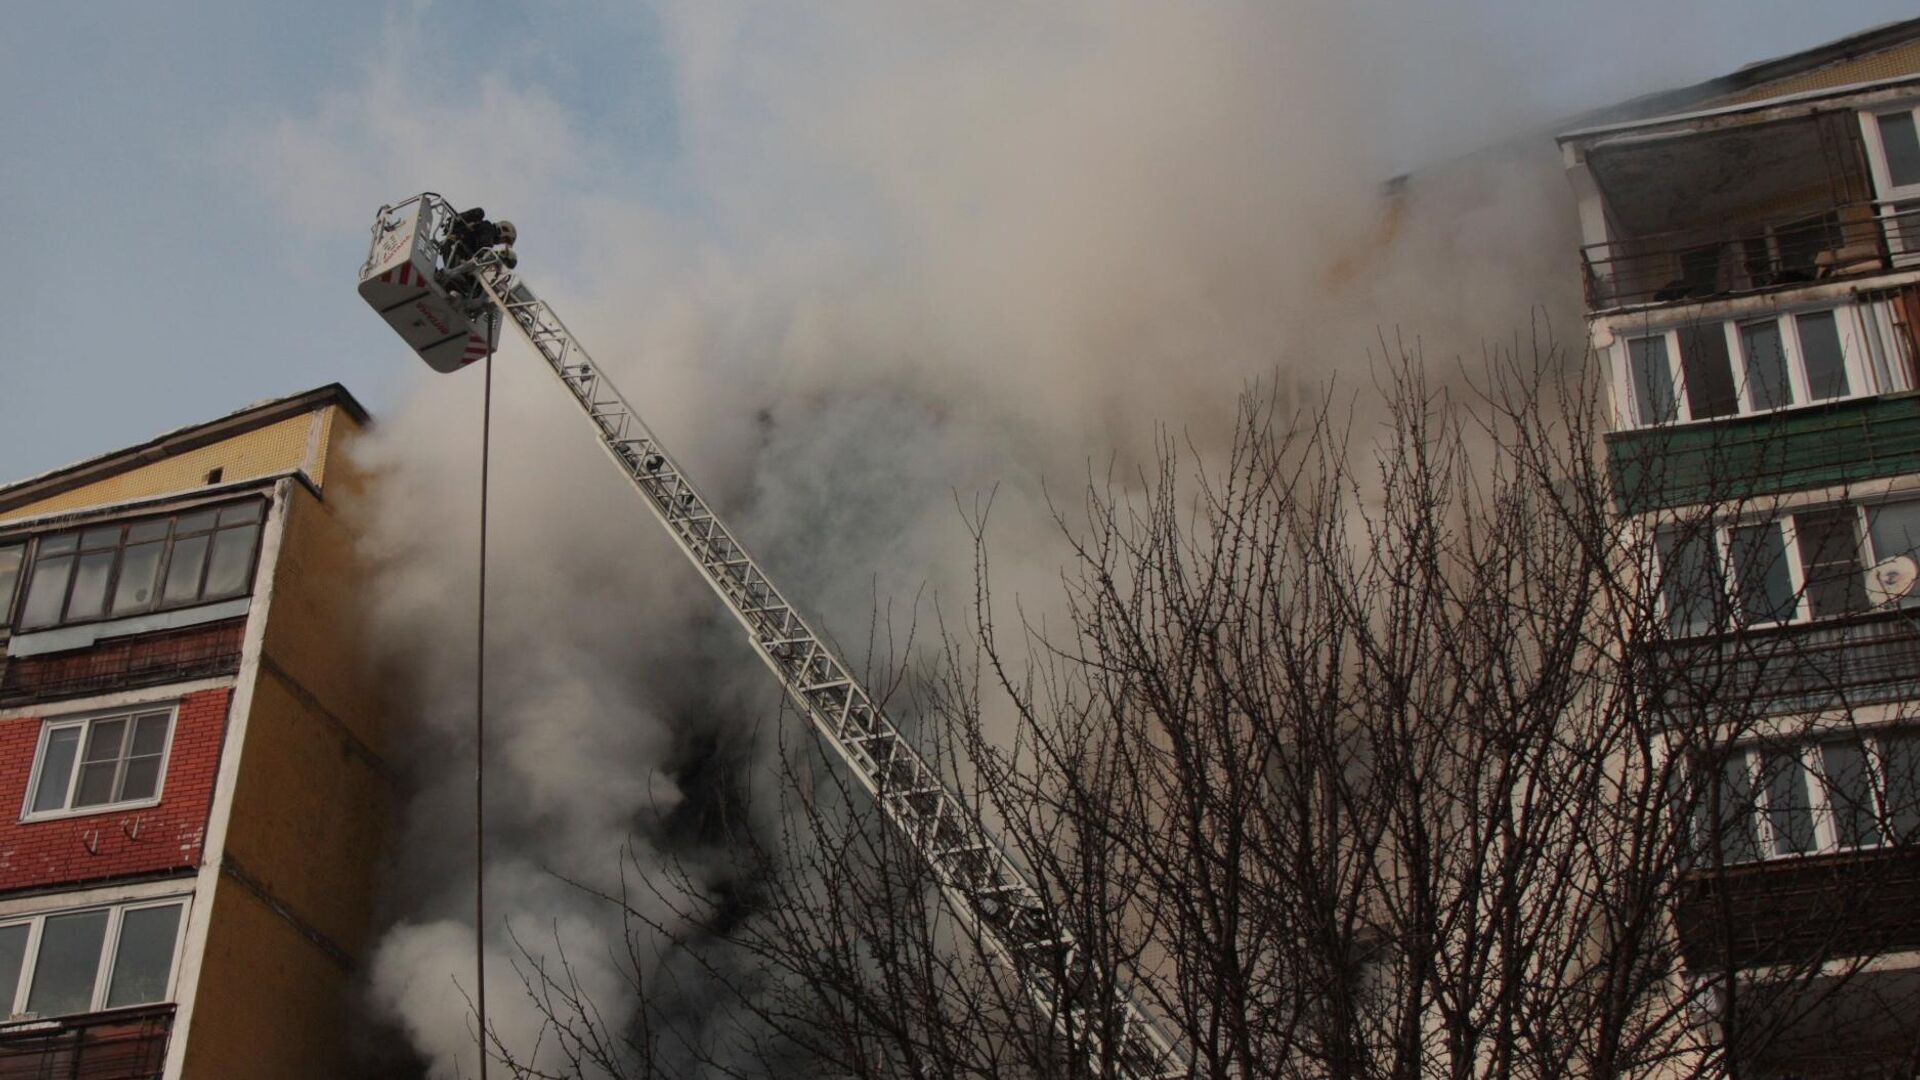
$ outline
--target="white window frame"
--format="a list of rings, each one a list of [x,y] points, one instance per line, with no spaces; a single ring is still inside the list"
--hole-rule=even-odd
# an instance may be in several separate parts
[[[1752,526],[1774,526],[1780,530],[1794,601],[1793,615],[1783,620],[1756,621],[1740,625],[1741,631],[1821,622],[1839,615],[1815,619],[1807,586],[1807,576],[1794,517],[1842,507],[1852,511],[1857,557],[1862,574],[1869,571],[1880,559],[1872,544],[1869,514],[1877,506],[1920,499],[1895,499],[1864,503],[1843,503],[1797,507],[1778,511],[1775,516],[1735,519],[1711,524],[1711,534],[1721,599],[1728,612],[1741,613],[1741,586],[1733,556],[1733,531]],[[1663,587],[1657,597],[1659,617],[1664,621],[1671,619],[1671,600]],[[1920,602],[1920,589],[1916,590],[1914,602]],[[1661,566],[1663,576],[1668,568]]]
[[[1625,392],[1619,396],[1618,420],[1622,428],[1643,429],[1775,413],[1803,407],[1872,396],[1903,388],[1895,386],[1882,387],[1867,361],[1876,344],[1869,342],[1870,329],[1857,304],[1843,303],[1839,305],[1798,307],[1742,317],[1734,316],[1716,320],[1725,341],[1730,375],[1735,387],[1737,410],[1731,414],[1697,419],[1691,413],[1681,352],[1680,325],[1652,331],[1621,334],[1613,350],[1614,377]],[[1746,357],[1739,327],[1770,320],[1778,327],[1793,402],[1765,409],[1756,408],[1746,374]],[[1798,317],[1832,311],[1835,317],[1850,392],[1842,396],[1812,400],[1805,368],[1805,354],[1798,328]],[[1665,343],[1668,373],[1674,399],[1674,421],[1648,421],[1639,416],[1641,392],[1633,380],[1632,343],[1660,337]]]
[[[1885,104],[1858,112],[1858,119],[1876,198],[1876,211],[1882,219],[1882,231],[1897,266],[1909,266],[1920,262],[1920,250],[1909,250],[1902,233],[1907,230],[1920,230],[1920,220],[1909,219],[1904,230],[1896,220],[1899,203],[1920,203],[1920,182],[1895,186],[1891,177],[1878,119],[1882,115],[1905,111],[1913,117],[1916,133],[1920,135],[1920,101]]]
[[[39,822],[151,807],[162,802],[179,720],[179,701],[164,701],[70,715],[45,718],[42,722],[19,819],[22,823]],[[149,797],[82,806],[71,805],[78,783],[78,773],[83,762],[87,738],[85,733],[94,723],[124,718],[129,719],[164,711],[168,716],[167,732],[160,759],[154,792]],[[67,784],[67,806],[57,810],[33,811],[33,803],[39,786],[49,741],[54,732],[75,727],[83,729]]]
[[[159,1001],[120,1007],[133,1008],[173,1001],[176,995],[180,965],[192,903],[191,894],[184,893],[116,904],[98,904],[74,908],[45,910],[26,915],[0,919],[0,928],[27,924],[28,930],[20,970],[9,997],[0,1000],[6,1010],[0,1021],[15,1021],[51,1018],[31,1016],[23,1012],[30,994],[46,921],[50,918],[101,911],[108,912],[108,921],[102,936],[101,954],[96,961],[94,985],[86,1012],[61,1015],[82,1015],[105,1011],[126,913],[135,910],[172,906],[180,908],[167,978],[166,993]]]
[[[1920,737],[1914,732],[1902,730],[1881,730],[1832,733],[1810,732],[1790,744],[1808,782],[1808,807],[1814,834],[1813,848],[1805,852],[1786,851],[1776,831],[1764,782],[1763,753],[1774,748],[1761,744],[1742,744],[1730,752],[1742,756],[1751,797],[1749,812],[1758,857],[1752,861],[1728,862],[1730,866],[1828,855],[1852,851],[1869,851],[1898,845],[1890,836],[1891,817],[1885,802],[1890,786],[1885,767],[1887,756],[1880,740],[1892,736]],[[1840,844],[1837,817],[1822,757],[1823,744],[1854,740],[1862,747],[1873,801],[1874,820],[1881,837],[1873,844]],[[1698,837],[1699,844],[1710,843],[1710,837]]]

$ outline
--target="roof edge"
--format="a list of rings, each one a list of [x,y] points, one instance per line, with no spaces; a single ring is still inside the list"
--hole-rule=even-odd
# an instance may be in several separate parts
[[[345,386],[336,382],[284,397],[254,403],[219,418],[177,428],[146,441],[0,486],[0,512],[69,491],[128,469],[211,444],[294,416],[335,405],[363,426],[370,423],[370,414]]]

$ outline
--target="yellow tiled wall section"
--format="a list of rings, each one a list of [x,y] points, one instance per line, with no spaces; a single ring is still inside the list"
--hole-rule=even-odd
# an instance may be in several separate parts
[[[0,522],[194,489],[206,485],[206,475],[214,468],[223,469],[222,481],[235,481],[290,471],[305,465],[313,482],[322,483],[330,430],[338,410],[330,406],[312,413],[305,413],[208,445],[154,461],[41,500],[0,512]]]
[[[1702,105],[1709,108],[1734,105],[1798,93],[1890,78],[1920,72],[1920,42],[1913,42],[1827,66],[1787,78],[1763,84],[1740,93],[1711,101]]]

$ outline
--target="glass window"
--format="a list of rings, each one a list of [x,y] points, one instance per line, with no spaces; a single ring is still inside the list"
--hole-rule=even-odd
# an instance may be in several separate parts
[[[1759,623],[1788,621],[1797,611],[1797,600],[1780,527],[1777,522],[1736,527],[1730,530],[1729,558],[1736,580],[1742,613],[1748,622]]]
[[[1821,748],[1821,762],[1824,774],[1820,779],[1825,786],[1837,844],[1845,847],[1872,846],[1881,842],[1874,796],[1874,786],[1864,745],[1858,740],[1825,743]]]
[[[157,792],[171,724],[170,711],[147,712],[57,724],[47,731],[30,813],[46,813],[148,800]]]
[[[1731,752],[1717,773],[1709,775],[1706,796],[1700,804],[1699,827],[1703,844],[1710,853],[1717,836],[1721,860],[1729,864],[1752,861],[1760,856],[1754,817],[1753,795],[1747,754],[1743,749]]]
[[[1913,117],[1910,109],[1876,116],[1890,181],[1896,186],[1920,184],[1920,137],[1917,137]]]
[[[1886,795],[1885,817],[1892,837],[1901,842],[1913,842],[1920,839],[1920,734],[1902,734],[1882,737],[1878,742]]]
[[[25,958],[26,946],[32,927],[27,923],[19,923],[9,926],[0,926],[0,1006],[4,1007],[0,1012],[10,1015],[13,1011],[13,1004]]]
[[[1876,505],[1868,509],[1868,525],[1873,556],[1877,561],[1900,555],[1913,555],[1920,550],[1920,499]]]
[[[1717,323],[1687,326],[1678,331],[1684,384],[1690,418],[1696,420],[1735,414],[1739,406],[1723,324]]]
[[[112,967],[112,975],[104,1007],[113,1008],[158,1002],[166,999],[182,905],[169,905],[130,909],[124,912],[119,941]]]
[[[264,511],[263,501],[252,499],[222,507],[195,511],[172,518],[157,518],[41,537],[36,543],[27,594],[18,620],[22,629],[33,629],[112,616],[126,616],[169,606],[183,606],[245,594],[250,588]]]
[[[1791,405],[1793,401],[1786,357],[1777,320],[1760,321],[1739,325],[1748,397],[1754,410],[1763,411]]]
[[[1723,588],[1711,530],[1703,526],[1690,529],[1673,525],[1656,531],[1656,542],[1661,568],[1661,590],[1666,607],[1668,631],[1676,637],[1708,632],[1715,624]]]
[[[0,629],[10,625],[13,607],[13,600],[17,587],[24,548],[22,544],[0,545]]]
[[[1855,520],[1857,512],[1851,505],[1793,515],[1796,539],[1806,584],[1805,589],[1812,617],[1819,618],[1865,610],[1867,606],[1863,568],[1860,562]]]
[[[1798,330],[1809,394],[1811,400],[1823,400],[1847,395],[1851,391],[1835,311],[1824,311],[1799,315],[1795,319]]]
[[[103,908],[43,914],[0,926],[0,1018],[24,1012],[47,1018],[166,1001],[171,991],[174,955],[186,905],[178,899],[162,903],[143,902],[118,908]]]
[[[109,915],[105,909],[46,918],[44,922],[25,1011],[45,1017],[90,1011]]]
[[[1675,420],[1675,390],[1664,336],[1630,340],[1629,345],[1631,380],[1636,390],[1639,422],[1644,425],[1669,422]]]
[[[1798,854],[1812,851],[1816,843],[1805,768],[1796,747],[1763,751],[1761,755],[1762,786],[1766,801],[1766,815],[1770,825],[1773,844],[1777,854]]]

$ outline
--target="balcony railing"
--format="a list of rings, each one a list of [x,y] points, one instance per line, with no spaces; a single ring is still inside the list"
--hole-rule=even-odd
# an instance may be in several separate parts
[[[1920,711],[1920,611],[1898,608],[1807,624],[1751,630],[1703,638],[1663,642],[1653,650],[1664,688],[1662,706],[1676,711],[1741,712],[1756,715],[1787,715],[1828,709],[1913,701]]]
[[[1718,229],[1694,229],[1625,237],[1609,243],[1586,245],[1582,250],[1588,307],[1593,310],[1685,302],[1760,292],[1881,273],[1910,264],[1920,267],[1920,204],[1861,202],[1837,205],[1776,218],[1733,221]]]
[[[163,1068],[175,1008],[170,1003],[46,1020],[0,1024],[0,1080],[158,1080]]]

